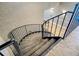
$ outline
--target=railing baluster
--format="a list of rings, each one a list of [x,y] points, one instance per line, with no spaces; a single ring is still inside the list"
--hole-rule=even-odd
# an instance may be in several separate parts
[[[25,24],[25,29],[27,35],[27,31],[26,26]]]
[[[46,22],[43,27],[42,25],[43,37],[46,36],[44,35],[47,30]]]
[[[17,30],[12,32],[12,34],[15,40],[18,41],[20,37],[17,35],[20,31],[18,30],[20,30],[19,27],[17,32]]]
[[[49,31],[49,22],[48,20],[48,24],[47,29],[48,27],[47,31]]]
[[[50,30],[51,34],[50,36],[52,36],[52,32],[53,24],[54,18],[52,21],[51,28],[51,32]]]
[[[21,56],[21,52],[19,46],[19,45],[14,39],[13,45],[18,53],[18,56]]]
[[[44,25],[45,26],[44,29],[45,27],[44,31],[46,31],[46,22]]]
[[[20,56],[21,56],[21,52],[19,46],[19,44],[14,40],[12,40],[11,44],[7,46],[13,45],[13,46],[17,52],[17,55]],[[14,52],[12,47],[10,47],[15,56],[16,56],[16,52]]]
[[[19,42],[19,39],[21,39],[22,33],[21,32],[21,28],[18,28],[18,33],[17,31],[18,39],[17,41]],[[16,31],[15,30],[15,32],[16,32]],[[18,36],[18,34],[19,34],[19,35]]]
[[[56,32],[56,31],[59,19],[59,15],[56,23],[55,31],[54,32],[54,37]]]
[[[13,32],[12,34],[11,32],[12,36],[13,39],[11,40],[16,39],[14,35],[13,36]]]
[[[42,31],[42,39],[44,36],[44,29],[43,25],[41,25]]]
[[[60,36],[61,31],[65,20],[67,13],[65,13],[61,26],[59,32],[58,36]]]
[[[50,24],[49,20],[48,23],[47,32],[49,32],[49,22]],[[48,33],[48,37],[49,35],[51,33]]]

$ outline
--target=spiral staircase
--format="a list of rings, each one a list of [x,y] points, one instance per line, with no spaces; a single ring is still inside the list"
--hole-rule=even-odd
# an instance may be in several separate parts
[[[58,15],[49,19],[42,24],[32,24],[24,25],[14,29],[8,34],[8,38],[11,39],[11,40],[1,45],[0,44],[0,55],[3,56],[5,55],[1,52],[1,50],[2,50],[8,47],[11,47],[9,48],[13,51],[11,52],[16,56],[43,56],[47,54],[59,41],[60,40],[64,39],[70,32],[68,32],[69,30],[69,28],[73,27],[69,25],[73,22],[72,21],[78,13],[78,11],[77,13],[79,7],[79,3],[77,4],[76,5],[73,12],[69,11],[66,12]]]

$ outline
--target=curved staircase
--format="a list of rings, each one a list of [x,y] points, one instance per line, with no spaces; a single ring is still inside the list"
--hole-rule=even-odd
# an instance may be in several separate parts
[[[11,40],[5,43],[0,46],[0,55],[4,56],[3,55],[1,51],[2,50],[8,47],[10,47],[10,48],[15,56],[17,55],[21,56],[19,55],[24,56],[37,56],[46,55],[50,50],[51,49],[55,46],[55,45],[60,39],[64,39],[68,34],[67,33],[71,27],[69,27],[74,16],[76,12],[75,12],[76,10],[79,6],[79,4],[76,4],[75,8],[73,12],[68,11],[64,13],[58,15],[49,19],[42,24],[30,24],[21,26],[14,29],[8,34],[8,38],[11,39]]]
[[[48,39],[43,39],[41,38],[41,33],[34,33],[34,34],[28,36],[28,37],[25,37],[24,40],[21,42],[21,44],[20,44],[21,46],[20,46],[21,48],[22,55],[26,55],[26,56],[33,55],[35,56],[41,55],[45,50],[48,49],[56,40],[52,39],[49,40]],[[29,36],[31,36],[29,37]]]

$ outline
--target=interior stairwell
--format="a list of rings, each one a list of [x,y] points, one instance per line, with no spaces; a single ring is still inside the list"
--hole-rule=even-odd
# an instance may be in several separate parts
[[[69,11],[66,12],[58,15],[49,19],[42,24],[30,24],[21,26],[14,29],[8,34],[8,38],[11,39],[11,40],[5,43],[0,46],[0,55],[2,56],[5,54],[2,54],[1,50],[5,49],[6,47],[10,47],[10,48],[15,56],[18,56],[16,55],[21,56],[39,56],[46,55],[51,49],[52,48],[56,45],[59,41],[60,40],[64,39],[67,35],[68,36],[69,32],[68,35],[67,33],[69,30],[70,27],[71,29],[70,24],[73,22],[70,22],[74,19],[76,12],[77,8],[78,10],[79,4],[76,4],[76,5],[73,12]],[[77,27],[76,25],[75,28]],[[70,18],[69,16],[70,14]],[[66,22],[67,20],[67,24]]]

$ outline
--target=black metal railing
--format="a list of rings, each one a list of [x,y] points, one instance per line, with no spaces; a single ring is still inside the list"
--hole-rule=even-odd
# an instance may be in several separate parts
[[[21,52],[21,48],[19,46],[23,39],[27,36],[34,33],[41,32],[42,31],[41,28],[41,24],[27,24],[29,25],[24,25],[16,28],[11,31],[8,35],[9,39],[14,40],[16,42],[14,43],[18,45],[13,45],[17,48],[16,49],[19,48],[19,50],[16,50],[20,52]],[[14,50],[13,46],[11,49]],[[22,55],[21,53],[20,55]],[[17,46],[18,46],[19,47],[17,47]],[[16,53],[15,52],[15,54],[16,54]]]
[[[15,40],[19,45],[20,43],[24,37],[25,37],[30,34],[35,32],[39,32],[43,30],[41,30],[41,25],[39,24],[27,24],[29,25],[24,25],[17,28],[11,31],[8,36],[10,39]]]
[[[0,45],[0,55],[3,56],[6,54],[1,53],[1,51],[7,48],[7,47],[11,48],[11,45],[14,47],[17,52],[16,53],[18,54],[15,54],[14,50],[12,53],[15,55],[17,55],[20,56],[21,54],[19,47],[16,41],[15,40],[11,40],[7,42],[2,44],[3,45]]]
[[[11,31],[8,35],[8,38],[12,40],[9,41],[4,43],[5,44],[0,45],[0,51],[1,51],[6,48],[9,47],[12,51],[14,55],[22,55],[21,51],[19,46],[23,39],[27,36],[34,33],[41,32],[42,31],[41,28],[41,24],[27,24],[29,25],[24,25],[16,28]],[[4,54],[0,52],[0,55],[3,56],[4,56]],[[15,50],[16,50],[16,51],[15,52]],[[17,52],[17,53],[16,54],[16,52]]]
[[[64,36],[67,26],[69,26],[68,23],[70,23],[70,19],[73,13],[73,12],[68,11],[64,13],[63,13],[49,19],[42,24],[42,34],[43,38],[48,37],[48,38],[51,37],[59,37],[64,38]]]

